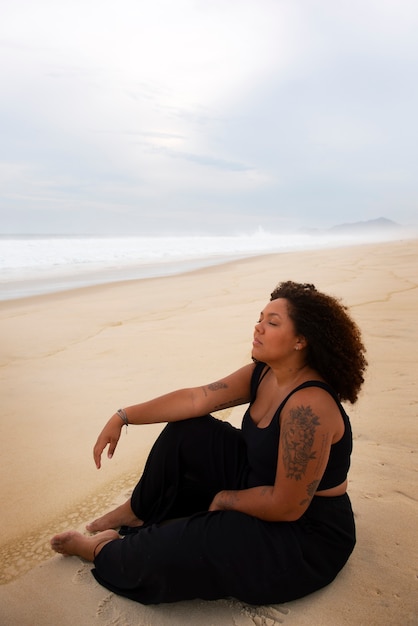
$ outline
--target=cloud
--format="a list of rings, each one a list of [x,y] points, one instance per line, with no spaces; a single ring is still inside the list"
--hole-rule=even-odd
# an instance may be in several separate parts
[[[239,172],[251,171],[253,168],[242,163],[230,161],[223,159],[206,155],[196,154],[172,150],[166,149],[161,150],[171,158],[179,159],[183,159],[200,165],[207,166],[218,169]]]
[[[418,4],[408,0],[356,0],[346,3],[324,0],[313,3],[300,0],[211,0],[125,0],[111,4],[88,0],[59,3],[48,0],[17,0],[4,6],[0,26],[0,44],[6,63],[1,64],[2,97],[0,101],[0,159],[3,165],[0,211],[7,211],[9,227],[13,211],[33,215],[40,229],[47,209],[52,212],[72,212],[79,229],[84,228],[83,220],[100,225],[103,211],[110,225],[112,212],[118,225],[121,212],[136,225],[139,215],[183,216],[185,228],[194,214],[194,221],[229,215],[229,225],[244,214],[269,225],[286,217],[296,223],[335,222],[335,207],[351,216],[376,217],[403,204],[405,219],[415,211],[418,188],[414,167],[416,161],[418,89],[414,77],[418,55]]]

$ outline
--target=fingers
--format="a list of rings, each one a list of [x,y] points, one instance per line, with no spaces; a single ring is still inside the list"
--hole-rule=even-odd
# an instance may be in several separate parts
[[[100,436],[94,447],[93,452],[94,461],[97,469],[101,469],[101,457],[104,450],[109,442],[108,458],[112,458],[115,447],[116,447],[114,443],[112,453],[111,450],[111,445],[109,441],[103,441]]]
[[[97,442],[93,450],[93,455],[95,464],[97,469],[100,469],[101,465],[101,455],[103,451],[103,447],[99,446]]]
[[[115,441],[111,441],[109,444],[108,455],[107,455],[110,460],[112,458],[117,445],[117,440]]]
[[[101,465],[101,457],[104,450],[108,446],[107,458],[111,459],[112,458],[120,436],[122,426],[122,422],[119,416],[114,416],[109,421],[99,436],[94,447],[93,454],[94,459],[97,469],[100,469]]]
[[[103,452],[107,445],[109,445],[107,455],[108,459],[112,458],[118,443],[118,439],[114,439],[107,441],[104,443],[99,439],[94,447],[93,452],[94,461],[97,469],[100,469],[101,465],[101,457]]]

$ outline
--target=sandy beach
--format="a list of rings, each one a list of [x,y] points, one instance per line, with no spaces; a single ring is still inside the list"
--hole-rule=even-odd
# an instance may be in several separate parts
[[[262,256],[175,276],[123,282],[0,303],[0,390],[2,401],[1,442],[0,626],[42,626],[139,625],[146,626],[273,626],[414,625],[418,624],[417,520],[418,516],[418,413],[417,382],[418,240],[404,241]],[[117,409],[181,387],[212,382],[249,362],[254,322],[276,284],[285,279],[314,283],[319,289],[342,298],[363,331],[369,365],[366,382],[357,405],[348,407],[355,439],[349,490],[355,512],[358,538],[356,549],[344,570],[330,586],[303,599],[278,606],[252,607],[230,600],[214,602],[197,601],[147,607],[109,593],[90,575],[91,565],[79,559],[54,555],[49,546],[50,535],[71,528],[83,530],[86,523],[128,497],[161,425],[130,427],[128,433],[123,432],[116,454],[97,471],[93,462],[92,447],[103,425]],[[238,425],[244,410],[241,406],[222,416]]]

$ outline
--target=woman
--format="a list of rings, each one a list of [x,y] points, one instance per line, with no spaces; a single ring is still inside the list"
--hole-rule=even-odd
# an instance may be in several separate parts
[[[356,402],[367,363],[359,330],[338,300],[316,290],[314,286],[287,281],[275,288],[255,327],[251,363],[219,381],[199,388],[183,389],[116,412],[107,423],[94,446],[95,465],[100,468],[102,452],[108,447],[108,458],[113,456],[123,425],[168,422],[151,451],[141,479],[127,502],[87,526],[91,537],[72,531],[56,535],[51,541],[53,550],[68,555],[77,555],[95,564],[94,575],[105,588],[145,604],[168,602],[195,598],[214,599],[233,597],[251,604],[272,604],[296,599],[329,584],[343,567],[355,545],[355,529],[351,504],[346,492],[352,442],[350,423],[340,401]],[[210,412],[248,403],[241,430],[213,417]]]

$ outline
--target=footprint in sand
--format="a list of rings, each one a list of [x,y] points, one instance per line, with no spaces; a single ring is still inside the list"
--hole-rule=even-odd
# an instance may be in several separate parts
[[[94,580],[91,574],[91,565],[86,565],[81,566],[77,571],[72,578],[72,583],[78,585],[84,584]]]
[[[99,618],[102,624],[104,619],[106,624],[117,624],[120,626],[124,626],[128,624],[120,610],[115,606],[115,598],[114,594],[108,594],[100,601],[97,607],[96,616]]]
[[[273,626],[284,623],[286,615],[290,612],[288,608],[278,605],[274,606],[268,607],[246,607],[245,611],[251,618],[255,626]]]

